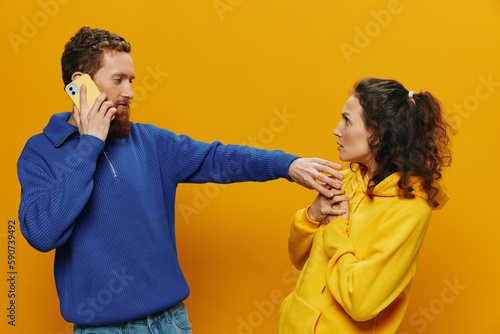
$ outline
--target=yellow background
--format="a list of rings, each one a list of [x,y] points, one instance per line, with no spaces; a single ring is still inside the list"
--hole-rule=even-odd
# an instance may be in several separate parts
[[[136,96],[132,111],[132,121],[155,124],[203,141],[219,140],[225,143],[253,143],[269,149],[280,149],[306,157],[316,156],[339,162],[333,132],[352,83],[361,77],[370,76],[399,79],[409,90],[428,89],[441,100],[445,109],[453,115],[459,132],[453,141],[454,163],[444,179],[453,200],[440,212],[435,214],[421,253],[419,270],[413,284],[410,306],[399,333],[500,333],[500,300],[498,186],[498,125],[500,121],[500,69],[498,62],[500,27],[500,4],[498,0],[463,1],[404,0],[352,1],[275,1],[257,0],[153,1],[1,0],[1,115],[0,130],[2,153],[0,248],[0,332],[5,333],[71,333],[71,327],[61,317],[52,274],[54,253],[38,253],[25,242],[17,225],[16,327],[7,326],[7,226],[9,219],[16,219],[20,193],[15,164],[27,138],[42,131],[52,113],[71,110],[71,104],[64,92],[59,61],[65,43],[83,25],[111,30],[130,40],[137,78],[134,85]],[[177,237],[180,262],[192,290],[186,302],[194,333],[276,333],[279,302],[292,290],[297,274],[289,263],[287,252],[288,227],[295,211],[311,203],[315,193],[281,179],[263,184],[249,183],[222,187],[214,185],[180,185],[177,195]]]

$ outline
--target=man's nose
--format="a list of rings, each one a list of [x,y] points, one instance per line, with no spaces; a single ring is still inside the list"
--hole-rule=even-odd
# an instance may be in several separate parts
[[[134,95],[132,87],[130,83],[128,83],[126,88],[122,95],[125,97],[129,99],[133,99],[134,97]]]

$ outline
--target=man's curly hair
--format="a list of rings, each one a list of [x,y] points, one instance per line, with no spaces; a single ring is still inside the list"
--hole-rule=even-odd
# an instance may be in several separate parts
[[[92,78],[101,67],[104,53],[110,51],[115,51],[131,53],[131,45],[122,37],[114,33],[100,29],[91,29],[88,27],[82,27],[70,40],[65,46],[61,59],[63,80],[65,85],[70,84],[73,73],[78,72],[88,73]]]

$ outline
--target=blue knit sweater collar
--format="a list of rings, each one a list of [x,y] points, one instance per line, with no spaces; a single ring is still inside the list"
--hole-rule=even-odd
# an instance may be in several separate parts
[[[67,122],[71,116],[72,112],[64,112],[52,115],[48,124],[43,130],[43,132],[55,147],[59,147],[73,134],[78,132],[78,128]]]

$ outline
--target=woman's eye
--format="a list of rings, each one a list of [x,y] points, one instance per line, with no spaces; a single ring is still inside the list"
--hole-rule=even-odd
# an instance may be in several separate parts
[[[349,119],[345,117],[344,116],[345,123],[348,124],[350,123]]]

